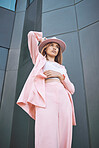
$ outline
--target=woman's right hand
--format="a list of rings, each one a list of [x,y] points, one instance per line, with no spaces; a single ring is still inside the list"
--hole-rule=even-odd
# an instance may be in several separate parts
[[[40,39],[42,40],[38,41],[41,43],[48,38],[45,37],[43,38]]]

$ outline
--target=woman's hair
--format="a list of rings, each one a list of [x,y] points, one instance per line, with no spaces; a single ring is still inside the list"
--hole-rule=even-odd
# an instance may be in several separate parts
[[[57,56],[55,58],[55,62],[60,63],[58,64],[62,64],[62,58],[63,60],[62,51],[59,44],[57,43],[59,46],[59,50]],[[42,48],[41,53],[44,57],[46,54],[46,59],[49,60],[47,58],[46,51],[45,51],[47,47],[49,47],[50,46],[52,42],[48,43]]]

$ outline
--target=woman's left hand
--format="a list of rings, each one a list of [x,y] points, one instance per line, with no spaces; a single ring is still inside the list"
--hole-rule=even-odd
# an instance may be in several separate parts
[[[59,72],[58,72],[51,70],[47,70],[44,72],[42,73],[44,74],[48,77],[46,78],[53,77],[57,77],[61,80],[60,81],[64,79],[63,75]]]

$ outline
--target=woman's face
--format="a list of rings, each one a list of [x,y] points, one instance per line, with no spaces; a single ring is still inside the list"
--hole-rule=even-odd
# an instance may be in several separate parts
[[[47,46],[46,53],[46,54],[53,57],[57,56],[59,49],[59,45],[58,44],[53,42],[53,44],[52,42],[48,48]]]

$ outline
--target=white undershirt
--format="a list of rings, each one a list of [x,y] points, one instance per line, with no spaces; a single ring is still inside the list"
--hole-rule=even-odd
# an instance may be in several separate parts
[[[65,69],[61,66],[62,65],[56,62],[46,60],[46,62],[43,68],[43,72],[47,70],[52,70],[62,73],[60,74],[65,74],[66,73]],[[60,79],[57,77],[49,77],[55,79]],[[49,79],[48,77],[47,79]]]

